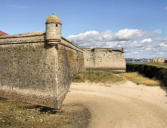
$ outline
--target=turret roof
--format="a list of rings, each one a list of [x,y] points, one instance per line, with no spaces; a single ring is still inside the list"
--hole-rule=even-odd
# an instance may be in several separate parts
[[[51,23],[53,23],[62,24],[62,23],[59,17],[57,16],[53,13],[52,15],[47,18],[46,23],[46,24]]]

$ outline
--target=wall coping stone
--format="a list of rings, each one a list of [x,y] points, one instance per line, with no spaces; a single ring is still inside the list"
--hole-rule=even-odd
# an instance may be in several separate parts
[[[91,48],[93,49],[89,48],[82,48],[82,50],[87,51],[104,51],[102,50],[107,51],[105,50],[112,51],[116,51],[124,53],[122,50],[123,49],[119,49],[107,48]]]
[[[46,34],[43,32],[30,32],[28,33],[23,33],[10,35],[4,36],[0,36],[0,39],[4,39],[15,38],[28,37],[37,36],[41,36]]]
[[[11,35],[5,36],[0,36],[0,45],[7,45],[18,44],[33,43],[43,43],[47,42],[45,36],[45,32],[31,32],[29,33],[24,33]],[[59,44],[64,46],[78,51],[83,53],[83,50],[82,49],[75,45],[71,42],[70,41],[63,37],[61,37],[61,40]],[[66,42],[68,43],[63,43]]]
[[[83,50],[77,46],[75,45],[71,42],[65,38],[63,37],[61,37],[61,39],[69,43],[67,44],[62,43],[64,42],[59,43],[61,44],[68,47],[76,50],[83,53]]]

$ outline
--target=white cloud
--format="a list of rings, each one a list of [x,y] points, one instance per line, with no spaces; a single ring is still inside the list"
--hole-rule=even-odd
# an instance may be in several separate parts
[[[148,46],[145,50],[150,51],[148,50],[153,50],[149,47]]]
[[[150,38],[146,38],[148,39],[144,39],[140,42],[144,43],[148,43],[152,42],[152,39]]]
[[[157,57],[163,56],[161,57],[167,57],[167,38],[156,38],[156,36],[162,32],[161,30],[157,30],[150,32],[144,32],[140,30],[136,29],[122,29],[115,33],[113,33],[109,30],[108,30],[104,32],[93,31],[89,31],[75,35],[71,35],[67,37],[70,40],[74,42],[80,46],[86,48],[86,47],[93,48],[102,47],[102,48],[106,47],[113,48],[120,48],[124,47],[126,50],[125,56],[128,57],[133,57],[142,58],[146,57],[149,58],[158,56]]]
[[[167,48],[167,42],[166,44],[164,43],[160,43],[159,46],[165,48]]]
[[[137,29],[125,29],[118,31],[115,35],[114,34],[115,38],[122,40],[128,40],[133,39],[140,38],[144,36],[144,33],[141,31]]]

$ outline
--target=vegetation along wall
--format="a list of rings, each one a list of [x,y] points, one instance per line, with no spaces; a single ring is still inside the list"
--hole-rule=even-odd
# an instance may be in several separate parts
[[[136,72],[136,71],[150,78],[152,78],[157,79],[161,81],[163,85],[167,86],[167,68],[161,67],[156,66],[147,64],[127,64],[127,71],[130,72]]]

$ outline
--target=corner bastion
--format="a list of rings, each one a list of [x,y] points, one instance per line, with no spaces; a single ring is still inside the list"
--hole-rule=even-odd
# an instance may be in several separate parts
[[[8,99],[20,101],[30,103],[37,104],[54,108],[59,109],[69,89],[71,82],[72,76],[80,71],[84,70],[84,65],[83,50],[76,46],[65,38],[61,36],[61,28],[62,24],[59,18],[53,14],[46,21],[46,32],[37,32],[21,34],[12,35],[4,36],[0,36],[0,97],[8,98]]]

